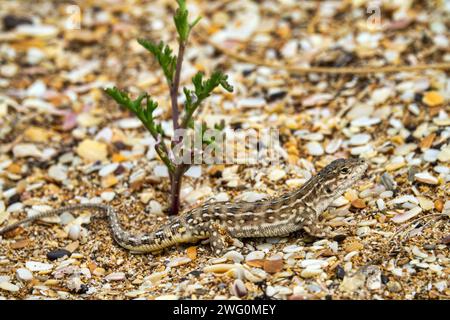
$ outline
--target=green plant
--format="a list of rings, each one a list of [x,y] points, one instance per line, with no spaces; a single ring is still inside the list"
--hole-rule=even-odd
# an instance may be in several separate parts
[[[220,86],[228,92],[232,92],[233,88],[227,81],[227,76],[219,71],[214,71],[209,79],[204,80],[204,75],[199,71],[192,79],[194,89],[183,88],[185,99],[184,105],[181,111],[178,102],[178,97],[180,82],[180,77],[184,54],[192,28],[200,21],[200,17],[189,23],[185,0],[177,0],[178,6],[174,16],[174,21],[178,35],[178,52],[176,56],[170,47],[162,42],[158,44],[145,39],[137,39],[138,43],[150,52],[155,58],[161,67],[169,89],[171,105],[173,126],[174,130],[181,129],[194,129],[193,116],[207,97],[212,93],[214,89]],[[106,93],[120,105],[134,113],[141,121],[157,142],[155,146],[156,152],[168,169],[171,183],[171,201],[169,214],[174,215],[179,214],[180,204],[180,190],[184,173],[189,169],[191,163],[178,163],[173,156],[173,151],[179,144],[183,143],[182,138],[178,141],[167,142],[168,138],[160,124],[156,123],[153,113],[159,104],[147,93],[140,94],[136,99],[132,100],[126,92],[114,87],[105,89]],[[204,140],[204,144],[210,144],[211,140]],[[202,135],[205,129],[202,124]]]

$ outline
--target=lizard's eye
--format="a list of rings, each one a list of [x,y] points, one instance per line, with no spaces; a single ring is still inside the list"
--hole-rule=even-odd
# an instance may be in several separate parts
[[[331,194],[332,192],[331,188],[330,187],[326,187],[325,190],[325,191],[327,194]]]
[[[345,167],[341,169],[341,173],[345,174],[349,173],[349,168],[347,167]]]

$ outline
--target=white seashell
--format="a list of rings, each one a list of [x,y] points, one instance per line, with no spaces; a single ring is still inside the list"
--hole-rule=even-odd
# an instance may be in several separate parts
[[[339,197],[332,202],[331,206],[338,207],[340,207],[349,203],[349,201],[343,196],[341,196]]]
[[[308,142],[305,146],[306,149],[309,154],[315,156],[319,156],[324,154],[324,150],[321,144],[315,141],[310,141],[312,142]]]
[[[426,197],[418,196],[417,198],[419,202],[420,207],[425,211],[432,210],[434,207],[434,202]]]
[[[125,273],[123,272],[115,272],[108,274],[104,279],[107,281],[121,281],[126,279]]]
[[[324,260],[316,259],[307,259],[300,261],[300,263],[299,263],[302,268],[314,268],[314,267],[318,268],[322,268],[328,266],[328,262]]]
[[[44,263],[32,261],[27,261],[26,264],[26,268],[31,271],[35,272],[35,271],[39,272],[40,271],[48,271],[53,269],[53,265],[51,264]]]
[[[109,202],[113,200],[116,194],[115,192],[109,191],[104,191],[106,192],[102,192],[100,196],[101,196],[101,197],[104,201]]]
[[[201,177],[202,171],[201,166],[192,166],[186,171],[185,176],[188,176],[193,178],[197,178]]]
[[[57,181],[63,181],[67,179],[67,167],[57,164],[59,165],[53,165],[49,168],[48,173],[49,177]]]
[[[19,212],[22,211],[22,210],[24,206],[21,202],[17,202],[12,204],[5,210],[9,213]]]
[[[32,280],[33,278],[33,274],[28,269],[24,268],[20,268],[16,270],[16,276],[18,280],[27,282]]]
[[[377,206],[379,210],[383,210],[387,208],[386,207],[385,203],[383,199],[377,199],[376,202]]]
[[[380,194],[380,198],[384,199],[387,198],[391,198],[393,195],[393,191],[389,190],[387,191],[385,191]]]
[[[438,160],[442,162],[449,162],[450,160],[450,145],[446,145],[448,146],[443,147],[438,155]]]
[[[412,253],[416,256],[420,258],[424,258],[422,259],[428,258],[428,255],[420,250],[417,246],[413,246],[412,249]]]
[[[301,277],[306,278],[310,278],[318,276],[324,272],[320,269],[305,268],[300,274]]]
[[[416,216],[420,213],[422,212],[422,208],[421,208],[417,206],[403,213],[400,213],[394,216],[391,220],[396,223],[402,223]]]
[[[301,247],[297,245],[290,245],[288,246],[287,246],[283,248],[283,252],[287,253],[291,253],[298,252],[303,250],[303,247]]]
[[[35,24],[31,25],[27,24],[22,24],[24,25],[19,25],[15,30],[16,34],[24,36],[27,36],[41,38],[49,38],[54,37],[59,33],[58,28],[52,25],[43,25]]]
[[[158,165],[154,167],[153,171],[156,176],[161,177],[168,177],[169,175],[168,168],[164,165]]]
[[[40,80],[36,80],[27,90],[26,93],[28,97],[33,97],[42,98],[47,90],[47,88],[44,82]]]
[[[379,118],[375,118],[361,117],[362,118],[358,118],[351,121],[351,126],[358,127],[366,127],[371,126],[377,124],[381,121]]]
[[[427,184],[431,184],[433,185],[438,184],[438,179],[429,173],[427,172],[419,172],[421,173],[416,173],[414,176],[416,180]]]
[[[230,289],[231,294],[240,298],[246,296],[247,294],[247,289],[245,286],[245,285],[241,279],[236,279],[233,283]]]
[[[284,58],[291,58],[295,57],[298,51],[298,40],[289,40],[281,49],[280,51]]]
[[[186,257],[176,257],[178,258],[171,259],[169,263],[166,265],[169,267],[175,267],[186,264],[192,261],[190,258]]]
[[[267,194],[250,191],[251,192],[245,192],[235,198],[238,200],[249,202],[254,202],[267,198],[268,196]]]
[[[292,188],[299,187],[303,185],[307,180],[305,179],[289,179],[285,181],[286,185]]]
[[[18,286],[8,282],[1,282],[0,285],[0,289],[1,289],[12,292],[16,292],[20,290],[20,288]]]
[[[427,149],[423,154],[423,159],[427,162],[433,162],[437,161],[440,150],[434,149]]]
[[[277,181],[283,178],[286,174],[287,173],[283,170],[278,168],[274,168],[269,172],[268,177],[271,181]]]
[[[239,263],[243,261],[244,259],[243,255],[242,254],[238,252],[233,250],[226,253],[223,257],[234,262],[235,263]]]
[[[365,145],[363,146],[351,148],[350,152],[351,152],[352,155],[361,155],[367,153],[369,153],[373,151],[373,149],[371,145]]]
[[[204,267],[203,270],[205,272],[220,273],[224,273],[236,267],[234,264],[214,264],[216,265],[208,266]]]
[[[245,257],[245,261],[257,260],[264,259],[265,255],[266,254],[262,251],[252,251]]]
[[[142,124],[140,120],[136,118],[125,118],[127,119],[122,119],[117,122],[118,126],[123,129],[131,129],[138,128],[142,126]]]
[[[442,174],[446,175],[450,173],[450,168],[446,166],[434,166],[433,170],[438,173],[441,174]]]
[[[347,114],[347,119],[352,120],[363,117],[370,117],[372,114],[374,110],[374,106],[370,104],[355,104],[350,110]]]
[[[258,108],[263,107],[265,106],[267,102],[262,98],[243,98],[245,99],[240,99],[237,104],[238,108]]]
[[[15,158],[21,158],[30,157],[39,158],[42,156],[42,152],[38,149],[36,145],[32,144],[17,144],[13,149],[13,154]]]
[[[351,259],[355,256],[359,254],[359,252],[357,251],[352,251],[350,252],[346,255],[344,257],[344,261],[348,262],[352,260]]]
[[[395,93],[394,92],[393,88],[389,87],[383,87],[374,90],[371,95],[371,100],[376,104],[381,104],[387,101],[387,99],[393,95]]]
[[[256,246],[257,249],[263,251],[267,253],[273,246],[272,244],[268,243],[262,243],[264,244],[260,244]]]
[[[353,136],[352,136],[349,142],[349,145],[357,145],[355,146],[363,145],[367,143],[371,140],[371,136],[368,134],[357,134]]]
[[[115,171],[119,166],[119,164],[117,163],[113,163],[111,164],[106,165],[99,171],[99,175],[102,177],[103,177],[107,176]]]
[[[256,283],[266,279],[267,278],[267,274],[264,270],[257,268],[253,268],[252,267],[251,272],[245,269],[244,271],[244,275],[246,279],[254,283]]]
[[[151,200],[149,204],[150,212],[150,214],[158,215],[162,215],[163,213],[162,206],[159,202],[155,200]]]
[[[154,299],[156,300],[179,300],[180,298],[179,296],[175,295],[161,295],[163,296],[159,296]]]
[[[79,239],[81,233],[81,229],[80,225],[74,224],[72,224],[69,228],[69,230],[68,235],[71,240],[75,240],[74,241]]]
[[[338,151],[341,145],[343,140],[341,139],[334,139],[330,141],[325,148],[325,152],[328,154],[333,154]]]
[[[184,200],[191,204],[194,203],[200,199],[211,195],[212,191],[211,187],[207,186],[203,186],[199,188],[192,191],[187,195],[184,198]]]
[[[214,200],[218,202],[224,202],[229,201],[229,197],[227,193],[223,192],[219,193],[214,196]]]
[[[419,205],[419,200],[415,197],[411,195],[405,195],[396,198],[388,202],[389,205],[397,204],[401,204],[407,202],[409,202],[417,205],[418,203]]]

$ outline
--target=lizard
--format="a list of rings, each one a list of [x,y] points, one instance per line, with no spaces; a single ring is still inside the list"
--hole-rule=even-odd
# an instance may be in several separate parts
[[[293,232],[303,229],[312,236],[323,238],[327,236],[318,224],[319,217],[328,207],[331,203],[362,178],[368,166],[367,162],[362,159],[351,158],[334,160],[310,179],[301,187],[275,198],[253,202],[240,201],[236,202],[223,202],[207,203],[191,210],[158,227],[152,232],[145,234],[135,234],[124,230],[121,226],[118,212],[112,207],[107,205],[91,203],[71,205],[40,213],[28,218],[5,227],[0,231],[1,235],[26,223],[49,216],[77,210],[100,210],[106,212],[113,237],[117,244],[133,253],[153,253],[181,243],[194,243],[208,238],[213,254],[219,255],[225,252],[234,239],[285,236]]]

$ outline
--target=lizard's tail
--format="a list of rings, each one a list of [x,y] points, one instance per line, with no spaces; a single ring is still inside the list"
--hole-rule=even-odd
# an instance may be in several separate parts
[[[109,206],[100,204],[86,203],[88,204],[81,204],[71,205],[43,212],[27,218],[7,226],[0,230],[0,235],[12,230],[26,223],[31,222],[46,217],[60,214],[64,212],[70,212],[78,210],[89,209],[95,209],[104,211],[109,212],[111,208]]]

